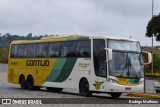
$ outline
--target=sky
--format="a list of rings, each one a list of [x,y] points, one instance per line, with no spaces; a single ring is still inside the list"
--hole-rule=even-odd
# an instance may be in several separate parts
[[[141,45],[146,46],[151,46],[151,38],[145,37],[146,29],[148,22],[152,16],[152,0],[0,0],[0,31],[1,35],[6,33],[22,35],[26,35],[30,33],[34,35],[46,35],[44,34],[52,35],[50,34],[57,35],[68,35],[75,34],[91,36],[111,36],[126,37],[135,39],[140,41]],[[154,0],[154,15],[158,15],[160,12],[160,0]],[[154,41],[154,45],[160,45],[159,42]]]

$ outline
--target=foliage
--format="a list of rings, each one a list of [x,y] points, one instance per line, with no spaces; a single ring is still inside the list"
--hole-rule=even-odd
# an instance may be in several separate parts
[[[155,73],[158,72],[160,73],[160,51],[154,51],[153,56],[153,70]],[[151,65],[150,63],[148,68],[146,68],[147,73],[148,72],[150,72],[152,66]]]
[[[6,47],[2,46],[4,47],[0,46],[0,62],[7,63],[8,61],[9,47],[10,46],[4,46]]]
[[[5,35],[0,36],[0,46],[9,46],[10,43],[14,40],[36,40],[42,38],[37,36],[34,37],[33,38],[31,33],[26,36],[12,35],[10,33],[6,33]]]
[[[29,34],[25,36],[16,35],[12,35],[9,33],[4,34],[6,35],[1,35],[1,32],[0,35],[0,62],[6,63],[8,61],[9,47],[10,43],[14,40],[37,40],[43,37],[53,36],[55,35],[46,35],[48,34],[36,36],[32,36],[32,33],[29,33]]]
[[[149,77],[160,78],[160,73],[154,73],[152,76],[152,73],[146,73],[146,77]]]
[[[158,15],[156,17],[156,15],[149,21],[147,26],[146,29],[147,27],[146,36],[148,37],[152,37],[154,35],[156,37],[156,41],[160,41],[160,14]]]
[[[43,37],[56,36],[58,35],[46,35],[48,34],[36,36],[32,36],[32,33],[29,33],[29,34],[25,36],[19,35],[12,35],[9,33],[7,33],[3,35],[0,34],[0,46],[9,46],[10,43],[14,40],[37,40],[42,38]]]

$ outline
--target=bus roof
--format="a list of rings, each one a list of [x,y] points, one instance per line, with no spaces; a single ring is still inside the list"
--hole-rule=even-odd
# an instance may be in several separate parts
[[[66,41],[75,40],[79,40],[92,39],[90,38],[97,39],[110,39],[121,40],[136,41],[138,41],[133,39],[121,37],[111,36],[89,36],[75,35],[70,35],[68,36],[56,36],[48,37],[44,37],[39,40],[16,40],[12,41],[11,45],[12,44],[16,44],[27,43],[34,43],[45,42],[49,42],[56,41],[54,42],[59,41]]]

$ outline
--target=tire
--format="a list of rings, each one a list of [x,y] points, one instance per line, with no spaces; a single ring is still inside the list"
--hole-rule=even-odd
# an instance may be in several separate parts
[[[80,84],[79,88],[80,92],[82,95],[87,97],[92,96],[92,92],[90,91],[89,90],[89,84],[87,79],[85,79],[81,81]]]
[[[56,88],[50,87],[46,87],[47,91],[52,92],[60,93],[63,89],[64,88]]]
[[[32,76],[29,76],[27,79],[27,89],[29,90],[33,90],[34,88],[34,80]]]
[[[41,87],[39,86],[34,86],[34,90],[39,91]]]
[[[24,76],[22,74],[19,79],[19,82],[21,89],[26,89],[27,88],[26,85],[26,81]]]
[[[156,90],[156,93],[160,93],[160,90]]]
[[[114,98],[119,98],[120,97],[122,93],[110,93],[111,97]]]

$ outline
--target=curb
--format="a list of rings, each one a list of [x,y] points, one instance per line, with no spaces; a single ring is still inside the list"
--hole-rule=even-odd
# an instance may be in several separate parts
[[[150,98],[156,99],[160,99],[160,95],[155,95],[155,93],[127,93],[127,96],[139,97]]]

